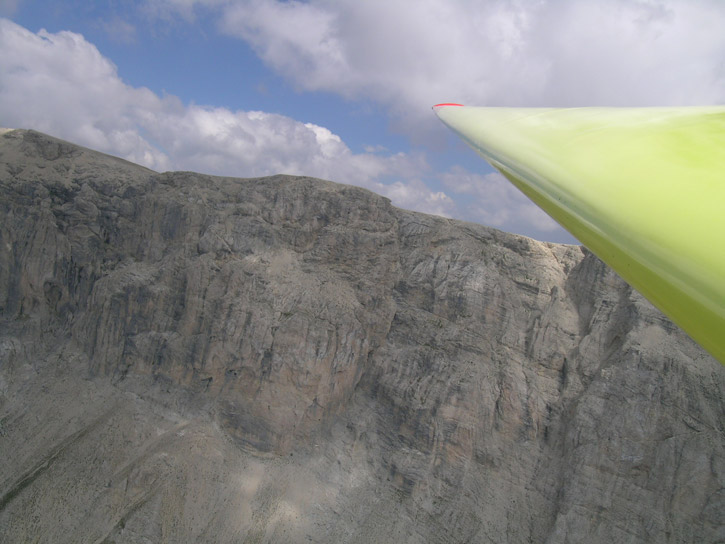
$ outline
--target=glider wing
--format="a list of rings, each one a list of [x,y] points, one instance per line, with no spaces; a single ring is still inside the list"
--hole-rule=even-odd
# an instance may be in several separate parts
[[[639,108],[483,108],[446,104],[434,106],[436,114],[508,179],[725,365],[725,107]]]

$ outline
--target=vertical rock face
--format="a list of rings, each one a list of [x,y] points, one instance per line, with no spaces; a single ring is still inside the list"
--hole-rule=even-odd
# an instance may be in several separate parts
[[[65,542],[714,542],[724,539],[723,368],[591,254],[579,247],[542,243],[479,226],[395,209],[386,199],[360,189],[307,178],[230,179],[183,172],[161,174],[30,131],[13,130],[0,137],[0,458],[0,542],[42,541]]]

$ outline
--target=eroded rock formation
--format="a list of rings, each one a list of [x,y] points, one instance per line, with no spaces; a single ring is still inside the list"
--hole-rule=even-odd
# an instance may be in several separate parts
[[[220,178],[184,172],[162,174],[31,131],[16,130],[0,135],[0,470],[0,542],[714,542],[724,540],[723,368],[597,259],[580,247],[543,243],[480,226],[401,210],[369,191],[315,179],[281,176],[259,179]]]

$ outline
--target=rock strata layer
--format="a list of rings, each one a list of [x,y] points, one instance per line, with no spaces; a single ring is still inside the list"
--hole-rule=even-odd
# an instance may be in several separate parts
[[[258,179],[221,178],[186,172],[159,173],[31,131],[15,130],[0,135],[0,459],[0,542],[394,542],[398,543],[519,542],[718,542],[724,540],[724,368],[582,247],[543,243],[481,226],[397,209],[386,199],[362,189],[310,178],[281,176]]]

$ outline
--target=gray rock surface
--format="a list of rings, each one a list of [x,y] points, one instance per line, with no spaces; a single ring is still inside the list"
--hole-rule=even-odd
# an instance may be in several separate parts
[[[401,210],[369,191],[309,178],[232,179],[182,172],[162,174],[31,131],[15,130],[0,135],[0,460],[0,542],[345,542],[540,542],[561,543],[724,542],[724,369],[591,254],[579,247],[543,243],[480,226]]]

